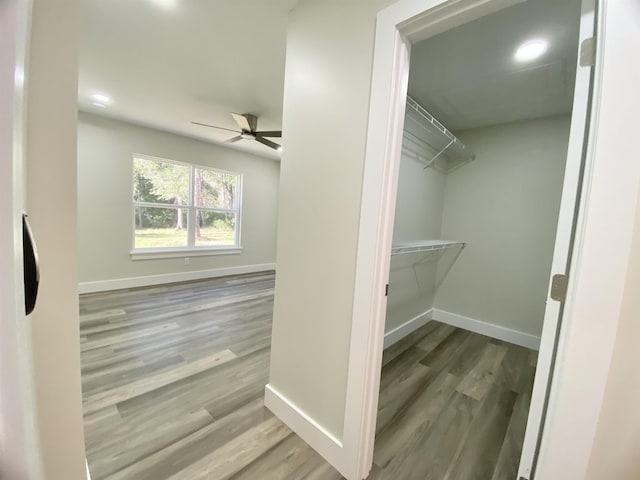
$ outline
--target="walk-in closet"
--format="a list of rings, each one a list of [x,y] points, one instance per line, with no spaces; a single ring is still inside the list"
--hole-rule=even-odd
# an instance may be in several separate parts
[[[390,264],[383,361],[374,463],[389,478],[512,480],[516,478],[529,410],[548,293],[569,141],[579,41],[580,0],[533,0],[511,6],[412,45],[412,50]]]

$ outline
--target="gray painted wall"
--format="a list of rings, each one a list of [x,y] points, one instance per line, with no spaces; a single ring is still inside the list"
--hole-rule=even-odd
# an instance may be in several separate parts
[[[393,243],[430,239],[441,239],[441,229],[446,175],[432,168],[424,170],[424,164],[415,159],[403,154],[401,158],[395,213]],[[389,283],[389,291],[385,331],[388,332],[432,307],[434,299],[439,254],[418,254],[396,255],[391,257]]]
[[[276,280],[270,378],[270,384],[325,429],[340,438],[343,428],[350,343],[356,256],[376,12],[393,0],[310,0],[299,4],[291,13],[288,31],[283,118],[284,149],[281,168],[277,258],[278,272]]]
[[[435,304],[437,308],[534,335],[540,335],[548,286],[568,142],[569,116],[562,116],[458,132],[459,136],[476,152],[476,160],[449,174],[446,183],[442,231],[443,238],[458,239],[468,242],[468,246],[455,263],[436,294]]]
[[[270,263],[275,260],[279,162],[181,136],[80,112],[78,124],[78,188],[79,282],[88,282]],[[236,255],[225,255],[190,257],[190,265],[184,265],[183,258],[132,261],[129,254],[132,248],[132,156],[135,153],[188,162],[240,172],[243,176],[242,223],[241,229],[243,253]]]

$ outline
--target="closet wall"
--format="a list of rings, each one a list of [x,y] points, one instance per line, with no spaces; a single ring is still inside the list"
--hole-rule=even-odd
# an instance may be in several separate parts
[[[475,129],[456,133],[476,155],[475,160],[460,167],[446,175],[432,168],[424,169],[424,164],[405,154],[401,160],[393,243],[422,239],[440,239],[465,241],[467,246],[456,260],[457,251],[446,251],[413,268],[421,254],[392,256],[387,317],[385,332],[390,331],[433,307],[454,314],[538,336],[541,332],[561,192],[569,129],[569,116],[560,116]]]
[[[394,244],[421,239],[439,239],[441,235],[442,220],[446,175],[432,168],[424,170],[424,164],[415,159],[403,154],[401,159],[393,238]],[[437,271],[437,263],[430,262],[414,267],[417,257],[413,254],[393,256],[390,267],[389,290],[385,331],[390,331],[431,308],[434,302],[434,294]]]
[[[445,279],[435,298],[436,308],[537,336],[541,334],[567,151],[570,120],[568,115],[470,130],[456,133],[476,154],[477,159],[447,176],[442,227],[442,237],[467,241],[467,246]]]

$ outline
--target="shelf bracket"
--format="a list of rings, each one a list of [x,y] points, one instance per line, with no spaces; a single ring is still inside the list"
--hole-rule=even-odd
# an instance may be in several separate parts
[[[423,169],[424,170],[425,170],[431,166],[440,156],[444,154],[444,153],[455,141],[455,139],[453,139],[441,150],[427,163]]]

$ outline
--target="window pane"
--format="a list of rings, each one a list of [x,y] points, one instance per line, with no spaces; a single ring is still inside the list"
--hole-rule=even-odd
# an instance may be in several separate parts
[[[190,167],[150,159],[134,158],[133,180],[134,200],[138,202],[160,203],[165,204],[187,205],[189,201],[189,185]]]
[[[203,207],[223,209],[235,209],[235,204],[237,180],[237,175],[203,169],[195,168],[194,190],[195,201],[195,205]]]
[[[231,246],[236,245],[235,232],[236,218],[236,214],[232,213],[225,213],[202,210],[196,212],[197,219],[196,228],[196,238],[195,242],[196,246]]]
[[[183,247],[187,246],[187,209],[170,208],[138,207],[135,210],[135,243],[134,248],[139,249],[156,248]]]

